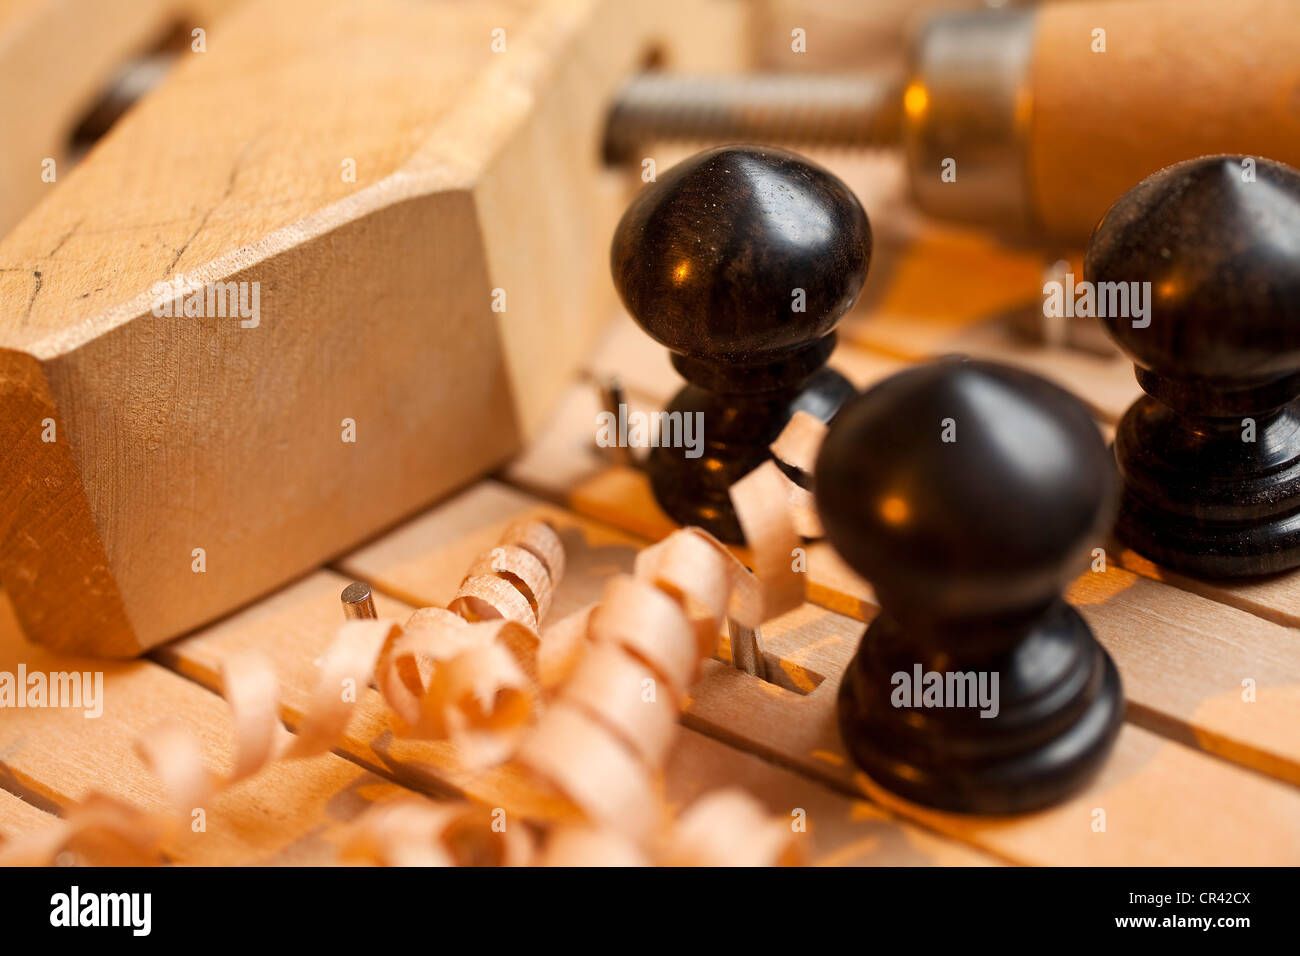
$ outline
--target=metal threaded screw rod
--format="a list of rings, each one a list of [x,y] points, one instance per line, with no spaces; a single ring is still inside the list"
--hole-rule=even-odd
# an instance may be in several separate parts
[[[636,158],[640,149],[653,142],[729,142],[742,141],[865,148],[898,144],[901,131],[901,83],[896,79],[879,76],[764,74],[734,77],[645,74],[633,78],[621,91],[612,108],[606,128],[605,155],[608,162],[625,162]]]

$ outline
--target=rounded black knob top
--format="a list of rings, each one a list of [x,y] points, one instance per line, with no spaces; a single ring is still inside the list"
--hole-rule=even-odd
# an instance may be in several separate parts
[[[673,167],[641,192],[622,217],[612,243],[611,266],[616,287],[627,309],[649,335],[673,351],[697,359],[745,365],[763,364],[826,336],[857,298],[867,275],[872,235],[865,212],[851,190],[838,177],[792,152],[759,146],[726,146],[701,152]]]
[[[906,626],[925,632],[927,623],[955,619],[993,618],[1038,612],[1057,598],[1107,529],[1114,514],[1116,484],[1111,456],[1087,410],[1071,394],[1029,373],[991,363],[956,358],[913,367],[886,380],[846,404],[833,421],[815,466],[815,496],[830,542],[851,567],[874,585],[882,606]]]
[[[1206,381],[1209,388],[1247,388],[1300,372],[1300,172],[1281,163],[1238,156],[1209,156],[1174,164],[1148,177],[1119,198],[1104,215],[1092,236],[1085,260],[1085,278],[1094,283],[1124,283],[1124,287],[1096,288],[1099,317],[1115,341],[1140,367],[1162,378],[1185,382]],[[1133,316],[1133,309],[1106,309],[1127,314],[1100,316],[1101,304],[1143,289],[1141,283],[1149,283],[1148,316]]]

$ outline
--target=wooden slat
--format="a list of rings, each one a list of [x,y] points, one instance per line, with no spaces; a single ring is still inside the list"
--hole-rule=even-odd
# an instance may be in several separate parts
[[[47,806],[65,808],[98,790],[153,812],[169,807],[165,793],[132,749],[139,734],[165,718],[174,717],[201,740],[213,768],[227,771],[231,765],[231,728],[226,704],[212,693],[148,660],[122,663],[59,655],[21,640],[7,600],[0,599],[0,669],[15,674],[20,661],[29,671],[103,671],[104,715],[87,719],[81,710],[50,708],[7,709],[0,720],[0,781]],[[200,864],[319,863],[334,859],[331,833],[375,800],[394,798],[401,791],[391,783],[330,753],[310,760],[278,764],[218,794],[206,810],[206,831],[197,833],[185,828],[163,847],[169,860]]]
[[[540,430],[538,438],[510,462],[505,472],[511,482],[542,497],[559,499],[569,489],[598,476],[610,466],[610,456],[598,450],[595,444],[596,415],[602,410],[595,386],[584,384],[571,387],[560,400],[550,420]],[[632,410],[649,408],[630,391],[628,401]]]
[[[815,865],[846,865],[901,866],[924,865],[993,865],[1002,862],[982,850],[914,826],[867,800],[853,798],[760,759],[750,753],[720,744],[716,739],[690,729],[682,729],[665,767],[665,795],[674,805],[683,806],[712,789],[724,786],[739,786],[758,798],[774,815],[793,818],[794,809],[805,811],[810,843],[806,860]]]
[[[1114,750],[1097,779],[1073,799],[1057,807],[1028,816],[985,821],[940,814],[915,806],[905,809],[908,815],[955,837],[962,837],[1021,861],[1058,865],[1178,865],[1235,866],[1300,864],[1300,797],[1293,788],[1240,770],[1128,723],[1122,730]],[[856,781],[888,806],[897,806],[892,798],[875,790],[859,774]],[[1106,832],[1093,831],[1098,811],[1105,812]]]
[[[858,801],[687,730],[666,769],[665,788],[669,800],[680,804],[710,789],[741,782],[781,816],[798,807],[807,811],[813,859],[828,857],[837,862],[985,864],[995,861],[988,855],[856,807]],[[257,605],[158,652],[168,665],[206,685],[215,684],[221,661],[231,653],[251,647],[261,647],[274,661],[281,683],[283,719],[296,727],[316,681],[316,659],[333,638],[340,619],[338,595],[349,579],[323,570]],[[338,748],[356,760],[378,767],[410,786],[434,794],[459,794],[534,819],[565,818],[572,809],[541,790],[512,764],[482,772],[467,768],[454,746],[438,742],[397,740],[389,729],[389,711],[376,691],[368,687],[359,698],[358,710]],[[471,506],[459,509],[454,520],[432,526],[422,518],[394,533],[388,546],[375,545],[366,559],[347,563],[370,565],[389,560],[396,592],[425,591],[447,601],[476,552],[495,543],[503,525],[495,520],[505,502],[521,500],[517,493],[487,483],[460,497]],[[633,551],[610,538],[565,533],[570,571],[556,597],[553,618],[590,600],[610,573],[629,568]],[[375,595],[379,614],[403,620],[414,608],[382,592]],[[416,555],[414,543],[425,542],[426,550]]]
[[[1237,609],[1177,589],[1111,564],[1104,573],[1084,573],[1067,594],[1117,661],[1134,721],[1280,779],[1300,783],[1300,634]]]
[[[1010,860],[1039,863],[1241,863],[1240,841],[1253,841],[1252,858],[1285,861],[1300,852],[1300,791],[1128,725],[1104,772],[1082,795],[1062,808],[1007,823],[929,822]],[[707,662],[684,717],[686,725],[849,792],[860,792],[860,783],[838,740],[834,712],[839,676],[856,646],[863,626],[859,620],[808,607],[764,627],[763,646],[783,675],[781,685],[760,681],[718,662]],[[524,515],[544,516],[557,524],[576,559],[565,586],[589,600],[608,573],[629,567],[636,540],[512,490],[483,483],[348,557],[343,563],[349,572],[380,587],[440,604],[453,594],[460,572],[478,550],[490,546],[505,523]],[[1090,812],[1100,806],[1128,832],[1143,831],[1141,840],[1090,839]],[[1256,732],[1210,714],[1187,716],[1231,735]],[[1156,653],[1167,643],[1166,664],[1175,665],[1182,650],[1166,637],[1142,645],[1144,653]],[[850,595],[866,618],[875,612],[863,595]],[[627,515],[635,509],[625,502],[610,513]],[[1111,647],[1119,658],[1128,645]],[[1144,663],[1137,674],[1154,674]]]
[[[50,825],[56,822],[56,817],[15,796],[4,789],[0,789],[0,842]]]
[[[1129,549],[1115,548],[1117,559],[1128,569],[1142,575],[1243,610],[1279,624],[1293,628],[1300,627],[1300,570],[1288,572],[1269,577],[1236,581],[1230,579],[1215,581],[1192,578],[1159,566]]]
[[[1102,420],[1115,421],[1140,393],[1130,366],[1102,334],[1088,335],[1087,349],[1038,344],[1011,329],[1011,314],[1023,312],[1032,328],[1039,328],[1044,274],[1050,264],[1063,257],[1060,250],[1015,248],[999,242],[987,232],[921,220],[906,202],[906,177],[887,174],[887,162],[868,163],[829,152],[812,154],[837,173],[862,197],[878,236],[863,299],[841,325],[841,339],[864,348],[913,361],[959,352],[1026,368],[1075,392]],[[1080,262],[1078,254],[1066,255],[1067,261]],[[1073,272],[1081,278],[1081,263]]]

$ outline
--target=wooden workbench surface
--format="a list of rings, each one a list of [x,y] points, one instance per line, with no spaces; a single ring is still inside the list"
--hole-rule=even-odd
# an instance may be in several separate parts
[[[1113,547],[1105,572],[1085,572],[1069,594],[1116,660],[1128,698],[1127,722],[1102,773],[1075,798],[1050,810],[1012,818],[967,818],[911,807],[878,791],[846,758],[833,719],[839,677],[876,605],[870,587],[844,568],[824,544],[809,547],[808,603],[762,629],[770,682],[742,673],[721,660],[708,662],[691,695],[665,774],[665,794],[677,806],[718,785],[739,784],[780,815],[806,811],[808,860],[824,864],[1300,864],[1300,576],[1243,585],[1208,585],[1173,576]],[[517,516],[544,515],[560,530],[570,565],[549,618],[553,620],[598,598],[605,579],[630,569],[637,550],[671,531],[639,471],[614,464],[593,446],[599,378],[617,373],[637,407],[658,408],[678,384],[663,352],[619,314],[537,439],[506,469],[465,489],[271,597],[135,661],[110,663],[69,657],[25,643],[7,609],[0,619],[0,670],[103,670],[106,706],[98,719],[61,709],[15,709],[0,718],[0,837],[29,832],[95,789],[153,808],[165,798],[132,749],[136,736],[165,713],[176,716],[205,743],[214,761],[229,761],[229,718],[218,688],[221,662],[243,648],[257,647],[273,659],[281,684],[281,716],[292,731],[300,724],[321,655],[340,623],[339,591],[352,578],[373,584],[381,614],[403,619],[412,607],[448,603],[469,564]],[[1105,427],[1138,392],[1129,369],[1118,356],[1036,345],[1007,333],[1001,317],[1032,302],[1044,261],[981,237],[916,222],[898,207],[897,170],[889,158],[848,159],[823,157],[860,192],[877,228],[880,248],[863,304],[844,324],[834,363],[861,386],[930,355],[962,351],[1020,364],[1063,383],[1087,403]],[[517,786],[508,773],[473,773],[447,744],[395,740],[379,693],[368,689],[345,737],[330,755],[271,767],[221,794],[209,809],[206,832],[172,839],[164,859],[193,864],[330,861],[338,831],[368,806],[407,791],[509,802]]]

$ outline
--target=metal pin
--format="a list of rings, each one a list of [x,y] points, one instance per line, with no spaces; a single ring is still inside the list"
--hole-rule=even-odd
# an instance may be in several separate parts
[[[1068,317],[1064,315],[1049,315],[1040,298],[1024,307],[1013,309],[1001,317],[1003,321],[996,326],[1004,328],[1019,340],[1052,349],[1076,351],[1105,358],[1112,358],[1118,355],[1118,350],[1103,331],[1101,324],[1091,317]],[[1050,283],[1057,283],[1069,297],[1073,295],[1069,282],[1082,283],[1082,276],[1072,276],[1072,265],[1068,260],[1060,259],[1048,266],[1043,275],[1043,289]]]
[[[610,375],[602,378],[598,384],[601,405],[603,409],[613,415],[616,422],[621,422],[626,414],[627,404],[625,391],[617,376]],[[635,468],[640,466],[631,449],[616,442],[613,446],[600,448],[601,452],[606,455],[618,465]]]
[[[99,139],[133,106],[161,84],[176,61],[175,53],[159,52],[142,56],[123,65],[111,79],[104,94],[83,118],[73,134],[73,141],[86,148]]]
[[[341,592],[341,600],[345,618],[350,620],[357,619],[375,619],[377,615],[370,586],[362,582],[352,582]]]
[[[733,664],[736,668],[763,680],[767,680],[765,661],[758,642],[759,630],[740,625],[732,619],[728,619],[728,630]]]

